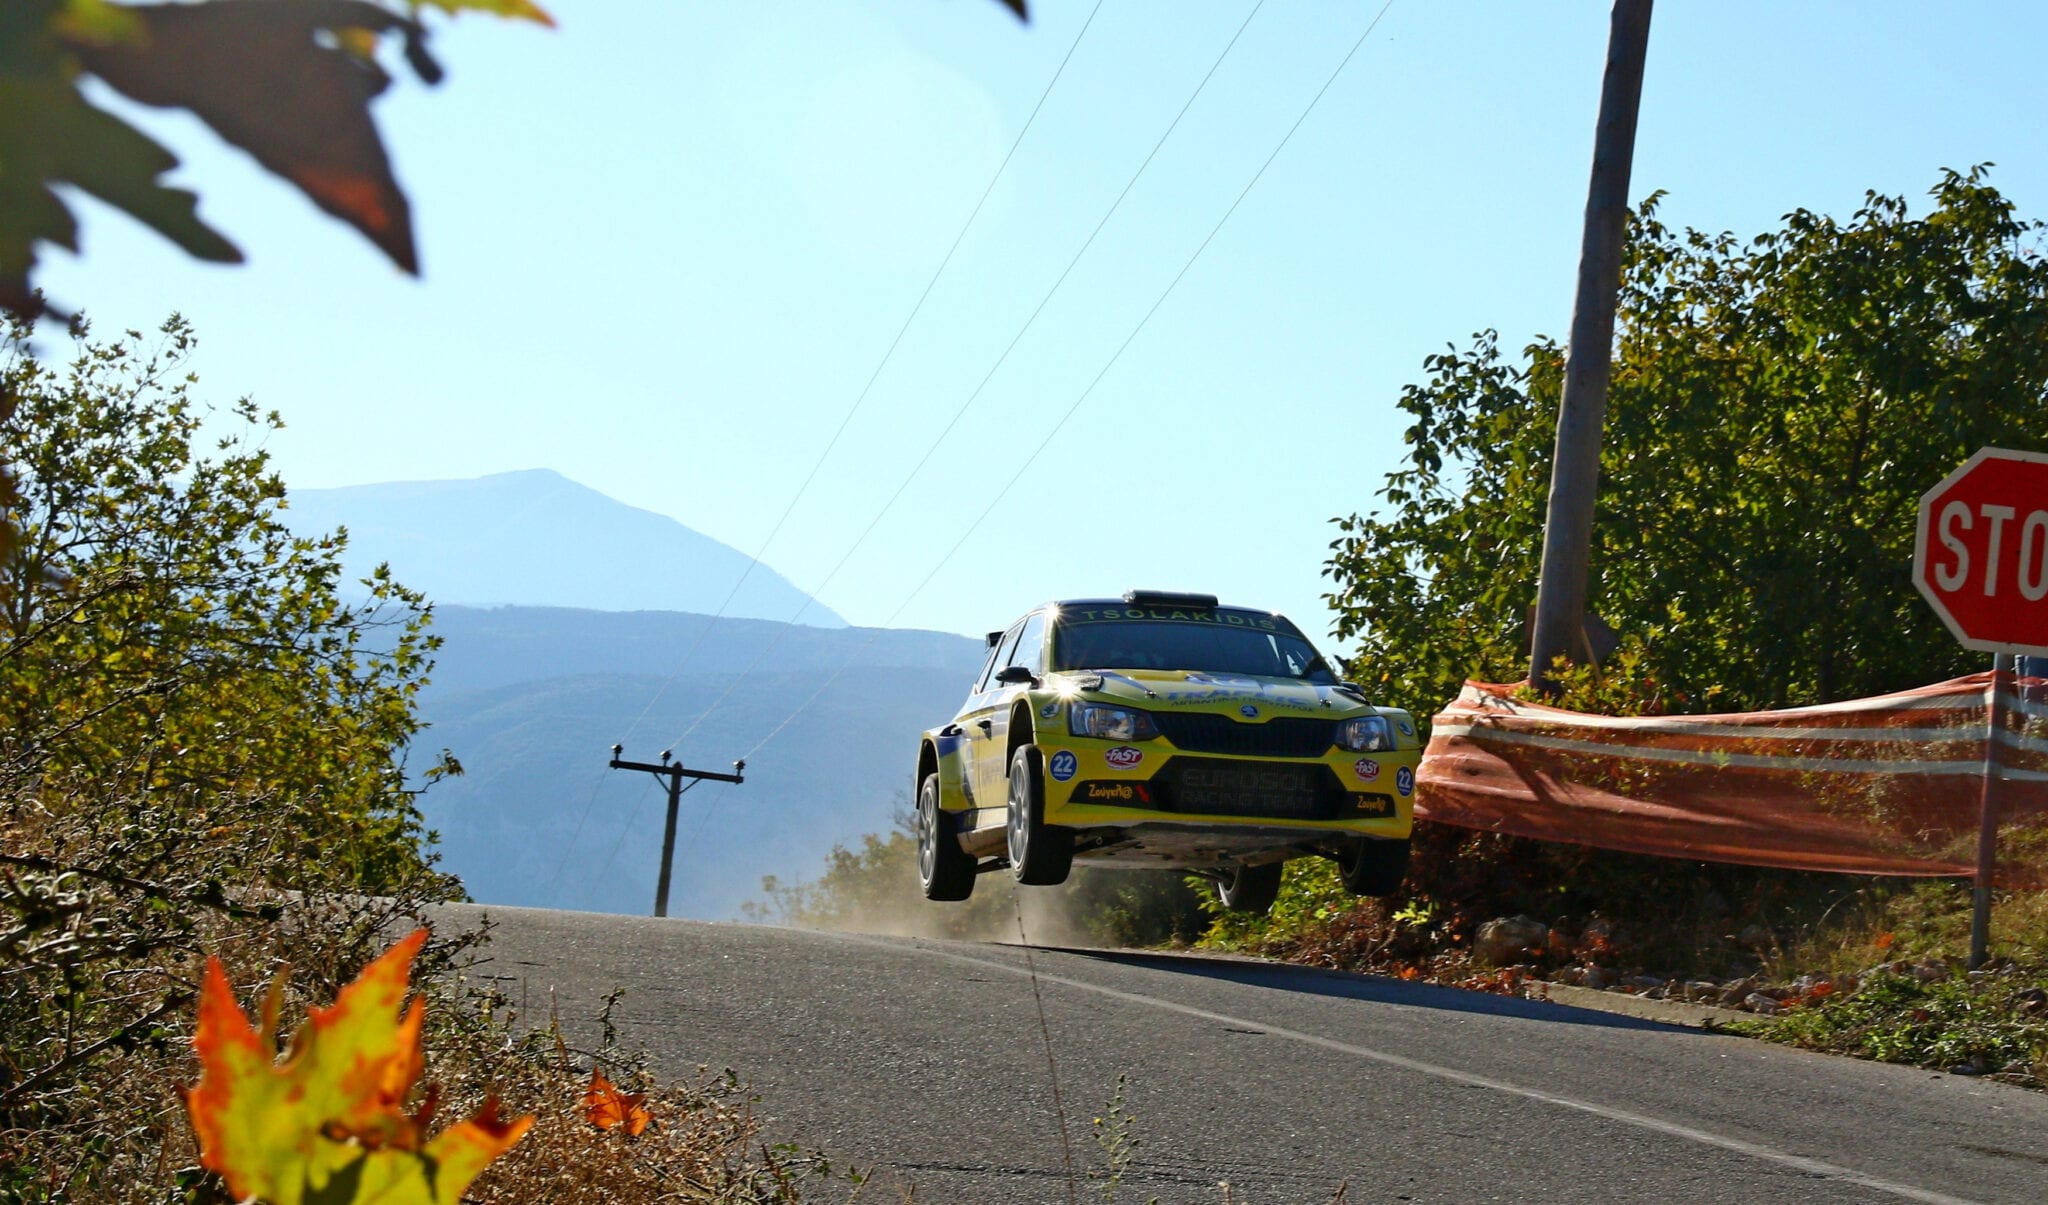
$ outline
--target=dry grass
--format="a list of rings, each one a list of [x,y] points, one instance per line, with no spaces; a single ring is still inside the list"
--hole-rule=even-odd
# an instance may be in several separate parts
[[[86,1202],[221,1205],[229,1200],[219,1180],[201,1169],[178,1089],[195,1081],[192,999],[207,955],[220,957],[246,1008],[270,980],[284,973],[283,1032],[295,1028],[308,1006],[324,1004],[395,936],[425,922],[426,905],[445,895],[445,881],[427,872],[400,898],[364,898],[330,890],[288,891],[252,881],[252,870],[282,869],[270,849],[265,801],[214,805],[207,815],[109,805],[52,809],[41,799],[19,792],[0,796],[0,1203]],[[428,1080],[439,1087],[442,1119],[466,1115],[494,1095],[507,1113],[533,1113],[536,1127],[471,1189],[478,1201],[794,1202],[807,1179],[829,1172],[821,1160],[765,1140],[746,1089],[731,1076],[657,1085],[638,1060],[608,1042],[595,1051],[571,1051],[552,1027],[524,1035],[502,999],[474,989],[464,973],[485,935],[443,929],[419,957],[414,981],[429,999]],[[583,1095],[595,1065],[628,1091],[647,1093],[654,1124],[636,1138],[598,1128],[583,1117]]]

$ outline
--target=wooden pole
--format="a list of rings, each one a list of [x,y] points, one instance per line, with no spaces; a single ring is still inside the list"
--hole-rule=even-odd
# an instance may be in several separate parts
[[[666,782],[667,804],[663,843],[653,916],[666,918],[680,796],[688,788],[683,786],[684,778],[690,779],[690,788],[703,779],[738,784],[743,782],[744,760],[735,762],[731,774],[690,769],[677,762],[671,763],[672,751],[662,751],[659,764],[621,760],[622,745],[614,744],[609,764],[610,768],[645,771]]]
[[[1615,0],[1597,127],[1561,407],[1558,421],[1531,650],[1531,680],[1543,688],[1547,669],[1558,655],[1581,658],[1591,530],[1598,482],[1601,441],[1611,365],[1617,295],[1620,284],[1632,159],[1653,0]]]
[[[1980,812],[1980,830],[1976,861],[1973,911],[1968,968],[1978,970],[1986,961],[2000,801],[1998,797],[1999,763],[1998,737],[2003,727],[2003,688],[2008,679],[2016,680],[2016,659],[2010,654],[1997,654],[1994,658],[1988,718],[1987,742]]]
[[[659,919],[667,916],[680,797],[682,790],[682,775],[679,766],[668,773],[666,814],[660,863],[653,915]]]

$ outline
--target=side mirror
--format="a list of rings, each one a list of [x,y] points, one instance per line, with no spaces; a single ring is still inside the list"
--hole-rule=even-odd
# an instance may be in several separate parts
[[[996,676],[996,682],[1001,685],[1036,684],[1037,678],[1028,667],[1020,665],[1009,665],[1002,668]]]

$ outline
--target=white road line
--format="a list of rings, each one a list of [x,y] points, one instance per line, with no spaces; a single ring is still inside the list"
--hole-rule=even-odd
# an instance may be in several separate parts
[[[1765,1161],[1805,1174],[1832,1179],[1930,1205],[1976,1205],[1971,1200],[1925,1190],[1811,1158],[1614,1107],[1531,1088],[1337,1040],[1275,1026],[1265,1021],[1237,1017],[1040,971],[1037,980],[1236,1028],[1261,1030],[1264,1034],[1469,1086],[1478,1087],[1581,1112]],[[1027,978],[1032,973],[1026,968],[919,945],[911,948],[932,956]],[[900,943],[847,934],[844,939],[900,952],[907,948]]]

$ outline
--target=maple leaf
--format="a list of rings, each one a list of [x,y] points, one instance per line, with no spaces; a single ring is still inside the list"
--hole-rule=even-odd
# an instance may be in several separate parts
[[[425,1067],[420,1042],[424,1003],[416,997],[400,1015],[412,961],[428,935],[423,928],[404,939],[365,968],[326,1008],[312,1008],[280,1062],[276,1037],[279,985],[274,985],[261,1011],[260,1029],[242,1012],[218,959],[210,959],[200,998],[195,1047],[201,1062],[201,1079],[185,1096],[203,1165],[223,1176],[238,1199],[259,1198],[274,1205],[455,1205],[472,1179],[530,1129],[533,1117],[503,1122],[491,1100],[474,1116],[423,1142],[434,1094],[412,1114],[403,1107]]]
[[[587,1120],[599,1129],[609,1130],[624,1126],[629,1136],[638,1137],[652,1121],[651,1113],[643,1106],[647,1095],[625,1093],[612,1084],[601,1072],[593,1070],[593,1078],[584,1095],[584,1112]]]

